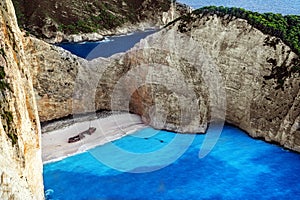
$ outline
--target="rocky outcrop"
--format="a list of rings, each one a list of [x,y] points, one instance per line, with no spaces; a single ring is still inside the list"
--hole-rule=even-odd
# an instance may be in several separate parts
[[[299,88],[300,78],[298,74],[294,74],[284,77],[277,76],[274,72],[278,72],[282,74],[286,72],[290,72],[292,67],[299,61],[299,56],[292,52],[290,48],[277,38],[266,35],[251,26],[244,20],[234,18],[232,19],[225,17],[221,18],[216,16],[204,15],[196,18],[193,23],[187,24],[187,30],[189,26],[191,30],[184,33],[184,34],[199,44],[210,58],[214,61],[216,68],[221,74],[226,94],[226,120],[243,129],[254,137],[261,137],[268,141],[277,142],[286,147],[294,150],[299,151],[299,120],[300,110],[298,106],[293,106],[299,104]],[[181,21],[174,28],[178,28],[183,27]],[[278,84],[283,82],[282,86]]]
[[[38,39],[27,37],[26,51],[30,59],[32,65],[31,70],[37,103],[38,103],[40,121],[46,121],[67,116],[73,113],[72,105],[75,81],[77,75],[83,64],[87,62],[83,59],[77,57],[59,47],[50,45]]]
[[[290,73],[294,63],[299,62],[299,57],[279,39],[265,34],[250,25],[243,19],[206,15],[204,16],[195,16],[188,22],[180,20],[161,31],[143,40],[127,53],[116,55],[108,59],[101,58],[88,62],[69,55],[59,48],[48,47],[47,54],[35,76],[35,86],[38,96],[39,112],[42,120],[49,120],[77,112],[89,112],[100,109],[119,110],[127,110],[141,115],[145,122],[155,127],[182,132],[204,132],[210,122],[224,119],[229,122],[245,130],[252,136],[279,143],[283,146],[300,152],[300,126],[299,87],[300,79],[298,75]],[[284,69],[290,76],[282,77],[278,75]],[[55,58],[55,63],[46,58]],[[72,68],[72,73],[68,72]],[[50,66],[51,70],[47,71]]]
[[[1,113],[0,127],[0,199],[34,199],[39,200],[44,199],[43,188],[41,152],[40,133],[40,128],[38,115],[36,105],[35,97],[32,85],[31,75],[29,71],[30,65],[24,53],[23,36],[18,28],[13,6],[11,0],[2,0],[0,4],[0,64],[1,68],[0,87],[0,115]]]

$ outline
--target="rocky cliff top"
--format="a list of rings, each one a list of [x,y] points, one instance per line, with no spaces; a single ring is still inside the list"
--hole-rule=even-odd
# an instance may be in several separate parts
[[[224,7],[208,6],[195,10],[191,13],[184,15],[177,20],[183,20],[180,27],[180,32],[186,32],[190,30],[189,24],[196,20],[196,18],[200,18],[215,15],[225,18],[229,21],[234,18],[238,18],[246,20],[249,24],[266,34],[277,37],[290,47],[294,52],[300,55],[300,36],[299,38],[300,30],[300,16],[296,15],[285,15],[270,13],[261,13],[249,11],[242,8],[238,8],[234,7],[232,8]],[[271,45],[276,46],[275,42],[270,44]],[[277,39],[277,44],[279,41]]]
[[[281,14],[265,13],[263,14],[246,10],[241,8],[233,8],[211,6],[207,7],[204,7],[182,16],[175,21],[169,24],[173,24],[180,20],[178,27],[178,31],[186,34],[190,34],[192,30],[196,28],[197,26],[195,22],[199,22],[199,20],[208,20],[215,16],[222,18],[224,23],[228,25],[232,21],[239,19],[243,19],[250,25],[267,35],[270,35],[264,41],[263,45],[276,49],[278,44],[281,42],[285,43],[294,53],[300,55],[300,36],[299,38],[300,30],[300,16],[290,15],[282,16]],[[300,76],[300,59],[297,57],[292,60],[288,67],[286,62],[284,62],[279,66],[277,62],[277,58],[269,58],[267,61],[273,66],[271,74],[263,78],[268,79],[275,79],[277,84],[276,89],[280,88],[283,89],[284,81],[289,77],[295,76]],[[277,39],[271,39],[273,35]]]

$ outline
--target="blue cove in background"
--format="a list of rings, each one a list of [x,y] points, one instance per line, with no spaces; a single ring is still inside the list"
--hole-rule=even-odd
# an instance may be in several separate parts
[[[108,37],[104,40],[96,42],[70,43],[61,43],[57,45],[80,57],[90,60],[100,57],[104,57],[106,58],[111,56],[114,54],[127,51],[131,48],[142,39],[156,32],[157,30],[150,29],[145,31],[135,32],[131,34],[127,35],[116,36]],[[196,9],[205,6],[213,5],[217,6],[236,7],[241,7],[245,9],[262,13],[269,12],[280,13],[284,15],[291,14],[300,15],[300,1],[298,0],[237,0],[177,0],[177,1],[188,5]]]
[[[92,42],[72,43],[61,43],[57,45],[61,47],[80,57],[90,60],[100,57],[104,57],[106,58],[111,56],[114,54],[127,51],[131,48],[142,39],[152,34],[158,30],[155,29],[152,29],[144,31],[136,32],[127,35],[113,36],[109,37],[104,40],[96,42]]]
[[[202,159],[198,158],[199,149],[204,139],[205,135],[187,135],[187,137],[195,137],[193,142],[184,155],[171,165],[156,171],[145,173],[134,173],[120,172],[104,165],[95,158],[96,154],[109,154],[114,152],[108,152],[104,145],[78,155],[67,158],[61,161],[44,165],[44,179],[45,189],[49,199],[72,200],[90,200],[95,199],[124,200],[143,199],[147,200],[160,199],[168,200],[199,199],[296,199],[300,197],[300,155],[283,149],[277,146],[253,139],[237,128],[226,125],[217,144],[209,155]],[[112,143],[128,151],[138,153],[155,151],[165,147],[175,138],[175,133],[164,131],[158,131],[147,127],[131,136],[127,136]],[[111,158],[124,162],[131,162],[126,158],[115,155]],[[144,134],[153,136],[144,138]],[[163,155],[161,159],[162,164],[165,159]]]

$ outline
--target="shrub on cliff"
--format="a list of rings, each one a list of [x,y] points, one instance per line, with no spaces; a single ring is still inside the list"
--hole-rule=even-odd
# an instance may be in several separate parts
[[[248,11],[242,8],[234,8],[236,7],[230,8],[224,7],[208,6],[210,7],[205,7],[195,10],[193,13],[197,15],[204,14],[215,14],[219,16],[223,16],[228,15],[234,17],[241,18],[247,20],[249,24],[262,31],[263,33],[278,37],[285,43],[296,53],[300,55],[300,16],[294,15],[288,15],[284,16],[280,14],[269,13],[265,13],[261,14],[262,13]]]
[[[280,39],[296,53],[300,56],[300,16],[292,15],[288,15],[284,16],[280,14],[268,13],[260,13],[248,11],[242,8],[230,8],[224,7],[208,6],[196,10],[189,14],[183,16],[175,20],[172,24],[176,21],[180,21],[178,26],[178,30],[183,33],[186,32],[190,32],[193,27],[194,29],[193,22],[200,18],[207,16],[216,15],[230,21],[236,18],[246,19],[248,23],[254,27],[262,31],[264,34],[269,35],[264,41],[264,45],[269,46],[272,48],[276,49],[277,44],[280,42]],[[294,58],[288,66],[285,61],[282,65],[277,65],[277,59],[269,59],[266,61],[272,65],[272,70],[269,76],[264,76],[265,80],[274,79],[276,83],[275,89],[284,89],[284,84],[288,77],[300,77],[300,58]],[[268,37],[270,36],[275,36],[275,38]]]

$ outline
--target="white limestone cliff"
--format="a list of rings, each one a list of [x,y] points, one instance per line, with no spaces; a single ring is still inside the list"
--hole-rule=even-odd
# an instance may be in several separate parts
[[[29,69],[31,65],[28,61],[24,52],[23,36],[17,25],[16,19],[13,6],[11,0],[2,0],[0,3],[0,45],[1,51],[0,60],[0,64],[5,73],[5,77],[1,79],[1,83],[7,83],[9,88],[2,88],[0,96],[1,105],[0,110],[1,114],[0,127],[0,199],[40,200],[44,198],[42,172],[41,148],[40,131],[40,126],[32,83],[31,75]]]

